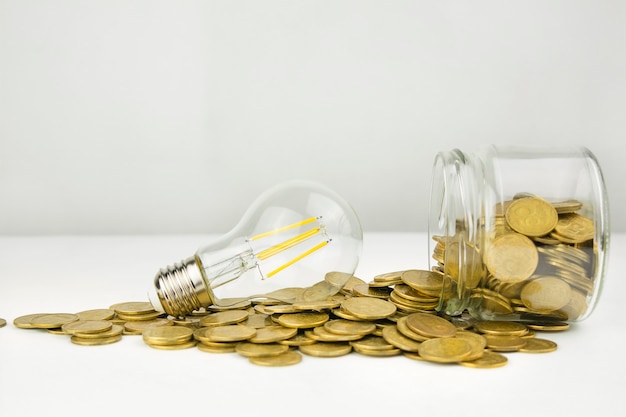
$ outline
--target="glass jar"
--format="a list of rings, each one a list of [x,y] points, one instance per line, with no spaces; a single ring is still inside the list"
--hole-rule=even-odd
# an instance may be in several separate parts
[[[587,148],[544,148],[540,149],[491,146],[478,152],[467,153],[457,149],[441,152],[436,156],[433,169],[429,223],[429,251],[432,255],[430,269],[442,275],[442,282],[437,310],[441,314],[453,317],[466,315],[483,320],[506,320],[529,321],[545,320],[576,321],[587,318],[598,301],[606,269],[609,239],[609,220],[607,196],[601,170],[595,156]]]

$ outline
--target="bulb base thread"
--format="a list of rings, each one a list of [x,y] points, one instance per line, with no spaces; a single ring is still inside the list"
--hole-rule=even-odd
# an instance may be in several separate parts
[[[156,291],[155,295],[157,300],[151,300],[153,305],[158,301],[161,306],[155,305],[158,310],[162,310],[168,314],[175,317],[185,316],[193,311],[203,307],[207,307],[213,303],[213,296],[209,285],[204,278],[195,257],[190,257],[178,263],[173,264],[161,269],[154,279],[154,287]]]

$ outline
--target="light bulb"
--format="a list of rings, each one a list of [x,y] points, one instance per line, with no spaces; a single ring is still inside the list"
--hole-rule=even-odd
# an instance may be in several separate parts
[[[235,227],[220,238],[200,248],[193,256],[160,270],[154,280],[154,287],[149,293],[149,298],[155,309],[173,316],[183,316],[195,310],[212,305],[227,306],[254,299],[272,299],[287,303],[317,301],[336,294],[352,276],[360,258],[362,246],[362,230],[356,214],[349,204],[336,193],[320,184],[304,181],[290,181],[269,189],[255,200]]]

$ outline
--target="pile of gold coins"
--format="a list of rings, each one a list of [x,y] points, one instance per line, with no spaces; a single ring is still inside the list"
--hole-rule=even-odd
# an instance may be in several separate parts
[[[447,296],[445,291],[441,293],[448,298],[454,298],[462,269],[464,289],[473,292],[469,297],[477,300],[476,304],[483,314],[523,320],[528,317],[541,316],[558,320],[576,320],[585,314],[588,309],[588,300],[595,290],[596,249],[594,245],[594,224],[592,219],[578,213],[582,208],[582,203],[575,200],[551,203],[539,197],[522,192],[512,199],[496,207],[492,225],[488,229],[481,245],[469,242],[466,230],[460,225],[455,236],[435,236],[436,245],[432,256],[439,265],[434,269],[449,278]]]
[[[80,345],[99,345],[117,342],[125,335],[141,335],[145,344],[155,349],[168,350],[196,348],[204,352],[220,354],[231,353],[246,357],[251,363],[264,366],[285,366],[300,363],[303,355],[318,357],[338,357],[355,352],[366,356],[383,357],[402,355],[411,359],[440,363],[457,363],[469,367],[492,368],[507,364],[506,352],[549,352],[556,349],[555,342],[535,337],[538,331],[557,331],[569,328],[566,322],[524,323],[501,321],[474,321],[467,318],[447,319],[435,314],[437,293],[441,290],[442,274],[425,270],[407,270],[378,275],[369,283],[353,276],[339,293],[319,302],[284,304],[269,301],[247,302],[228,308],[215,306],[178,318],[161,316],[148,302],[129,302],[115,304],[106,309],[95,309],[72,314],[32,314],[16,318],[13,323],[16,327],[28,329],[45,329],[51,333],[70,336],[71,342]]]

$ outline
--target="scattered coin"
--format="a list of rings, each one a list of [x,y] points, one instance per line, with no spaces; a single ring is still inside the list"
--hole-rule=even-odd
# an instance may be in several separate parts
[[[6,320],[1,318],[0,319],[0,328],[4,327],[5,325],[6,327]]]
[[[449,363],[460,362],[467,358],[472,352],[472,348],[471,344],[464,340],[458,338],[449,337],[445,338],[433,338],[421,343],[418,350],[419,356],[425,360],[433,362],[444,363]]]
[[[112,323],[108,321],[104,320],[78,320],[71,322],[67,323],[61,326],[62,331],[67,334],[74,334],[78,333],[85,334],[100,333],[108,331],[112,329]]]
[[[423,313],[414,313],[406,317],[406,325],[413,331],[423,336],[430,338],[442,338],[451,337],[456,334],[456,328],[452,323],[441,317],[435,315]]]
[[[280,315],[277,322],[284,327],[300,329],[313,328],[322,325],[329,320],[329,314],[318,312],[303,312],[301,313],[289,313]]]
[[[158,326],[156,327],[150,327],[143,332],[143,340],[150,345],[173,345],[187,342],[192,339],[193,331],[189,328],[178,326]]]
[[[304,345],[299,347],[299,350],[303,353],[310,356],[321,357],[337,357],[346,355],[350,353],[353,347],[348,343],[344,342],[319,342],[309,345]]]
[[[227,310],[207,315],[200,320],[199,325],[202,327],[220,326],[234,324],[239,323],[245,321],[249,317],[249,313],[244,310]]]
[[[78,316],[76,314],[60,313],[56,313],[54,314],[48,314],[38,315],[34,317],[30,320],[30,325],[35,328],[47,329],[58,328],[62,327],[65,324],[78,320]]]
[[[391,316],[395,313],[397,309],[395,305],[385,300],[368,297],[353,297],[345,300],[341,305],[341,309],[354,316],[355,317],[365,320],[374,320],[383,319]]]
[[[474,368],[497,368],[506,365],[508,361],[507,357],[501,354],[495,352],[485,351],[480,358],[468,361],[464,361],[458,362],[464,366]]]
[[[248,358],[253,357],[269,356],[278,355],[289,351],[289,346],[275,343],[271,343],[259,344],[247,342],[244,342],[236,344],[235,351],[241,355],[248,357]]]
[[[297,364],[302,361],[302,356],[298,352],[294,351],[288,351],[278,355],[268,356],[250,357],[248,358],[250,362],[256,365],[265,366],[277,367],[282,366],[289,366]]]
[[[557,344],[554,342],[546,339],[538,338],[529,338],[524,345],[520,348],[519,352],[534,353],[546,353],[554,351],[557,349]]]

